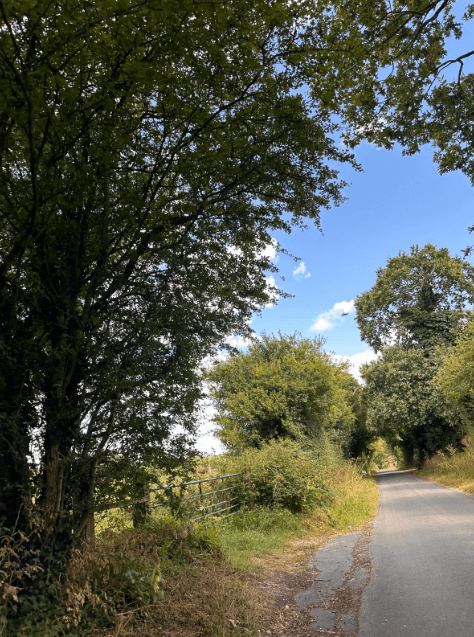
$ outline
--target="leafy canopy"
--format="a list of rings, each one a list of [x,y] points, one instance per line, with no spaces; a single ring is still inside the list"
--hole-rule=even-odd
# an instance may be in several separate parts
[[[335,55],[312,24],[316,9],[311,2],[294,3],[233,0],[219,5],[183,0],[141,0],[74,2],[14,0],[0,5],[4,27],[0,31],[0,418],[2,433],[0,440],[0,517],[13,526],[23,501],[40,503],[48,532],[64,539],[82,530],[93,503],[96,468],[105,475],[117,457],[133,465],[147,461],[176,464],[188,450],[186,437],[173,437],[176,426],[194,432],[194,407],[201,394],[198,366],[204,357],[220,348],[229,332],[248,333],[249,317],[268,301],[264,272],[271,266],[264,252],[273,231],[319,221],[320,210],[342,201],[341,188],[334,165],[354,159],[332,139],[336,127],[320,95],[306,95],[312,65]],[[21,509],[20,522],[28,528],[29,505]],[[32,460],[36,461],[34,486],[30,480]]]
[[[414,347],[424,349],[440,344],[452,343],[455,337],[453,331],[459,323],[466,311],[474,302],[474,267],[462,258],[450,256],[448,250],[444,248],[438,249],[430,243],[421,249],[417,246],[413,246],[410,253],[400,252],[398,256],[389,259],[385,268],[378,269],[376,283],[370,290],[358,296],[355,302],[357,322],[363,339],[378,352],[384,347],[395,343],[405,348]]]
[[[417,0],[390,2],[386,0],[351,2],[335,0],[332,4],[335,18],[326,22],[328,38],[339,39],[341,49],[347,57],[348,63],[345,70],[333,69],[343,87],[339,93],[342,118],[346,126],[345,139],[353,147],[363,138],[386,148],[393,148],[396,143],[401,144],[407,154],[418,152],[423,144],[430,143],[435,147],[434,160],[438,163],[440,172],[462,170],[473,182],[474,178],[474,148],[472,142],[472,105],[474,81],[471,63],[474,53],[468,41],[463,51],[458,44],[455,55],[451,51],[451,42],[462,37],[464,23],[470,22],[474,16],[474,5],[467,4],[461,17],[453,0]]]
[[[436,374],[442,365],[443,353],[440,351],[427,357],[423,351],[415,348],[407,349],[398,346],[394,346],[383,350],[381,359],[363,367],[362,374],[365,383],[364,394],[367,405],[367,428],[377,436],[381,436],[394,446],[400,445],[408,462],[416,462],[421,464],[426,457],[434,455],[436,451],[445,449],[448,444],[458,447],[466,431],[465,426],[449,406],[436,380]]]
[[[259,341],[250,345],[247,353],[232,354],[228,360],[218,363],[208,375],[211,386],[211,393],[217,412],[214,420],[219,427],[217,435],[231,450],[238,450],[248,447],[260,447],[263,442],[279,438],[287,438],[315,446],[328,434],[339,443],[344,442],[353,421],[353,415],[347,400],[352,388],[351,378],[344,367],[336,365],[322,348],[324,342],[319,339],[305,339],[297,335],[268,336],[264,334]]]

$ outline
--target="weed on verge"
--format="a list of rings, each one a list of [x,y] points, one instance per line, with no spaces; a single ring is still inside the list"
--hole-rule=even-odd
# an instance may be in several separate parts
[[[224,559],[217,557],[211,560],[207,559],[198,559],[192,568],[175,577],[167,578],[163,588],[165,596],[150,606],[128,610],[117,615],[115,626],[107,631],[102,630],[92,634],[96,637],[134,637],[138,634],[144,637],[232,637],[254,637],[269,623],[269,613],[261,594],[254,583],[247,580]]]

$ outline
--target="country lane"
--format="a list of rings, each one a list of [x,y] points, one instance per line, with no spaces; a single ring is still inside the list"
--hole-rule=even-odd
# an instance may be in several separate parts
[[[474,633],[474,497],[419,479],[406,472],[388,471],[379,473],[377,477],[380,488],[380,509],[375,519],[369,549],[372,565],[371,579],[363,593],[358,625],[358,637],[472,637]]]

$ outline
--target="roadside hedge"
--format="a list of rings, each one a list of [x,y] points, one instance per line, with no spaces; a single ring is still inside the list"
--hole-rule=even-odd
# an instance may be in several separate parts
[[[295,441],[285,439],[262,444],[260,449],[248,448],[237,455],[228,454],[218,468],[228,473],[243,472],[237,481],[237,488],[234,493],[239,496],[240,501],[250,508],[261,506],[273,509],[286,509],[294,513],[309,512],[319,506],[325,507],[334,499],[335,493],[333,489],[327,482],[327,467],[321,459],[312,452],[304,449]]]

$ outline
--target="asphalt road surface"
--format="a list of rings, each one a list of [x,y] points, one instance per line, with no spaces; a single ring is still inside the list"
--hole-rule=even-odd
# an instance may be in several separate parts
[[[308,625],[308,636],[319,633],[327,636],[340,635],[346,637],[474,637],[474,497],[419,479],[406,472],[387,471],[378,473],[381,500],[379,511],[374,521],[372,535],[358,531],[335,537],[313,555],[307,568],[315,570],[312,585],[294,596],[296,604],[309,612],[314,621]]]
[[[474,637],[474,497],[419,479],[405,472],[379,472],[378,478],[381,499],[379,512],[375,520],[369,550],[372,561],[372,572],[370,581],[364,590],[359,615],[358,637]]]

